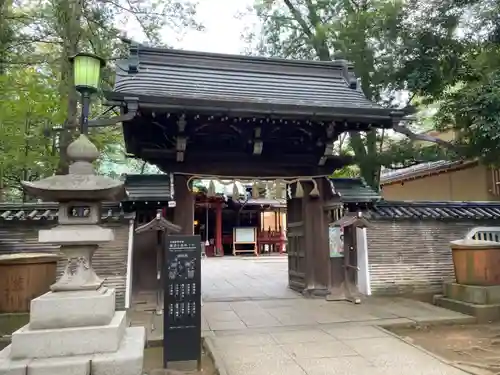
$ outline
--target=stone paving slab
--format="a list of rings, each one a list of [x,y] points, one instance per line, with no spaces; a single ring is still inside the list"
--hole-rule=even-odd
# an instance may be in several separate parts
[[[209,330],[215,331],[251,329],[319,325],[325,326],[339,324],[356,323],[360,325],[380,325],[409,324],[435,322],[444,322],[467,323],[474,321],[473,317],[468,316],[416,301],[401,299],[391,299],[384,308],[378,306],[379,299],[370,299],[359,305],[355,305],[348,302],[330,302],[321,300],[296,298],[290,301],[288,305],[274,307],[270,304],[261,304],[265,301],[246,301],[244,306],[239,302],[216,303],[217,307],[212,306],[212,302],[205,302],[203,309],[204,321]]]
[[[205,334],[208,345],[218,359],[221,375],[439,375],[466,375],[463,371],[442,362],[433,356],[395,337],[379,327],[397,324],[406,325],[425,322],[450,322],[465,323],[473,321],[471,317],[420,302],[401,298],[371,298],[358,305],[346,302],[332,302],[321,299],[306,299],[288,289],[286,260],[275,259],[271,262],[254,258],[204,261],[203,288],[203,318],[208,330]]]
[[[331,374],[354,375],[463,375],[467,373],[440,361],[433,356],[389,334],[379,327],[397,324],[414,324],[418,322],[441,321],[463,323],[471,322],[473,318],[420,302],[398,298],[371,298],[359,305],[343,302],[331,302],[314,299],[295,298],[288,300],[280,300],[220,302],[209,302],[204,305],[203,314],[209,328],[213,351],[218,352],[226,375],[281,374],[321,375]],[[268,325],[262,328],[254,325],[260,318]],[[222,322],[232,325],[220,330]],[[276,320],[267,324],[271,316]]]
[[[289,298],[293,299],[301,296],[297,293],[292,291],[288,288],[288,265],[286,255],[269,257],[265,256],[257,257],[249,257],[241,258],[237,257],[207,258],[202,260],[202,293],[204,302],[216,301],[255,300],[263,299],[267,300],[272,299],[285,299]]]
[[[326,374],[361,375],[417,375],[421,374],[442,375],[465,375],[466,373],[442,362],[430,355],[388,334],[376,327],[368,326],[371,338],[361,338],[349,337],[345,339],[339,339],[341,330],[335,332],[338,336],[333,336],[320,329],[300,329],[292,331],[240,335],[220,336],[216,335],[206,340],[211,340],[211,350],[217,352],[221,360],[222,373],[230,375],[265,374],[284,374],[319,375]]]
[[[418,323],[441,322],[469,323],[475,318],[416,301],[400,298],[370,298],[358,305],[347,302],[334,302],[321,299],[306,299],[288,288],[286,257],[266,258],[224,258],[203,259],[202,284],[203,305],[202,312],[202,329],[208,345],[217,360],[221,375],[424,375],[465,375],[466,373],[440,361],[433,356],[395,337],[379,327],[398,324],[409,325]],[[154,330],[149,329],[148,339],[161,340],[163,328],[163,316],[156,317],[140,308],[130,314],[133,325],[154,326]]]

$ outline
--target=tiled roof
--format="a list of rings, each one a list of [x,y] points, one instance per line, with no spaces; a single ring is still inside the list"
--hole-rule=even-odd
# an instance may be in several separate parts
[[[368,211],[367,215],[372,219],[384,219],[397,220],[401,219],[422,220],[496,220],[500,219],[500,202],[428,202],[422,201],[418,202],[402,201],[379,201],[373,208]]]
[[[114,92],[106,94],[109,99],[117,99],[126,97],[138,97],[141,102],[157,102],[174,107],[194,108],[233,109],[238,108],[247,110],[256,109],[261,113],[288,114],[296,113],[322,115],[331,117],[334,109],[337,117],[376,116],[381,120],[385,119],[388,128],[391,111],[367,99],[359,88],[352,67],[345,60],[329,61],[301,61],[273,58],[206,53],[132,45],[129,58],[118,62]]]
[[[159,211],[156,216],[149,222],[141,225],[135,229],[135,233],[141,233],[149,231],[160,231],[170,233],[168,232],[179,233],[182,228],[165,219]]]
[[[440,161],[428,162],[405,168],[394,170],[386,170],[381,173],[380,182],[382,185],[398,181],[402,181],[423,175],[438,173],[447,170],[469,165],[476,163],[475,161],[446,161],[442,160]]]
[[[376,192],[369,186],[365,182],[365,181],[359,178],[333,178],[329,180],[333,183],[334,188],[334,192],[339,193],[339,201],[347,203],[354,203],[358,202],[362,203],[375,202],[381,199],[380,195]]]
[[[127,194],[126,201],[134,201],[167,202],[173,200],[171,190],[171,182],[169,174],[148,175],[133,174],[129,175],[125,175],[125,186]]]
[[[57,220],[58,212],[58,203],[52,202],[43,202],[39,203],[4,203],[0,204],[0,222],[29,221],[38,221]],[[101,221],[116,221],[133,218],[133,215],[124,213],[122,209],[120,203],[105,203],[102,207]]]
[[[341,227],[345,227],[353,225],[356,227],[362,228],[366,228],[371,226],[370,222],[364,217],[362,216],[358,216],[356,212],[348,212],[347,214],[342,217],[338,220],[329,225],[334,226]]]

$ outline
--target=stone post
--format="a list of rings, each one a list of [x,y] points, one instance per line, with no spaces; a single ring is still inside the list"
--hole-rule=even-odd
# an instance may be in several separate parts
[[[106,177],[95,175],[92,163],[99,155],[98,151],[84,134],[67,147],[68,158],[74,162],[70,166],[68,175],[58,175],[34,182],[23,182],[23,187],[28,194],[50,201],[59,202],[58,220],[60,224],[52,229],[39,231],[39,242],[60,245],[60,250],[67,263],[62,276],[51,287],[51,291],[31,301],[30,320],[28,324],[12,334],[12,344],[0,352],[0,374],[11,375],[65,374],[98,375],[116,374],[127,375],[142,375],[145,332],[144,327],[127,327],[126,311],[115,311],[115,290],[105,286],[92,267],[92,256],[101,243],[112,241],[114,237],[112,230],[99,226],[101,215],[101,202],[121,199],[125,193],[123,183]]]

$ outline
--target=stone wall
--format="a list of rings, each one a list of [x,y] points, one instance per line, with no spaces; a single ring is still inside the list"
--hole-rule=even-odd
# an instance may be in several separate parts
[[[372,227],[367,230],[370,275],[372,295],[419,294],[440,293],[443,281],[454,280],[454,274],[451,251],[449,245],[450,241],[463,238],[470,229],[479,226],[497,226],[498,222],[485,221],[459,220],[447,221],[439,220],[371,220]]]
[[[116,222],[105,222],[101,224],[114,230],[115,240],[109,243],[101,245],[93,259],[93,266],[99,276],[105,279],[105,285],[116,289],[116,309],[124,309],[124,304],[126,280],[129,225],[128,220],[120,220]],[[48,244],[40,244],[38,241],[38,231],[41,229],[49,229],[57,224],[55,220],[42,220],[32,221],[20,220],[16,221],[0,222],[0,254],[16,253],[21,252],[57,252],[59,247]],[[58,278],[67,262],[63,259],[58,262]]]

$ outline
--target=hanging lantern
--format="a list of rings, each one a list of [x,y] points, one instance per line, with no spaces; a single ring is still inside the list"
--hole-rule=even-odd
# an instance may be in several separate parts
[[[254,199],[258,199],[260,196],[259,188],[260,188],[258,181],[254,181],[252,188],[252,198]]]
[[[302,198],[304,195],[304,191],[302,185],[300,181],[297,181],[296,185],[295,194],[295,198]]]
[[[309,195],[312,197],[319,197],[320,195],[318,187],[317,181],[313,179],[310,180],[313,182],[314,186]]]
[[[233,187],[233,191],[232,195],[233,199],[239,199],[240,194],[239,191],[236,181],[234,181]]]
[[[208,186],[207,196],[210,197],[214,197],[216,194],[216,188],[215,184],[213,180],[210,180],[209,187]]]

